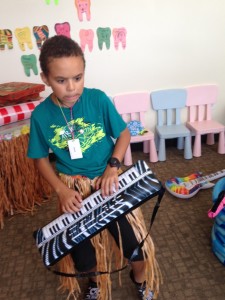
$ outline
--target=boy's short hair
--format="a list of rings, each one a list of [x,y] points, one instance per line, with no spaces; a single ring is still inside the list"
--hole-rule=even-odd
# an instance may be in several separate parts
[[[41,50],[39,58],[40,66],[43,73],[47,76],[49,72],[48,68],[48,64],[52,58],[69,57],[74,56],[79,57],[79,56],[83,59],[84,65],[85,68],[85,61],[84,54],[81,48],[78,44],[78,43],[73,40],[72,39],[62,35],[55,35],[55,36],[48,38],[44,43],[41,48]]]

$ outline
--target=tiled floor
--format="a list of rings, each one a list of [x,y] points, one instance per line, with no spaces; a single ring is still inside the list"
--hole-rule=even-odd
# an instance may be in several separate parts
[[[211,194],[213,189],[202,190],[194,197],[188,200],[178,199],[166,192],[151,232],[156,248],[156,254],[163,276],[164,281],[160,288],[159,300],[225,300],[225,268],[214,255],[211,250],[211,239],[210,235],[213,221],[207,217],[207,212],[212,205]],[[5,218],[5,227],[0,232],[0,299],[5,300],[65,300],[67,295],[58,294],[58,277],[45,269],[34,243],[32,232],[39,227],[44,225],[51,221],[57,214],[57,204],[55,198],[37,208],[34,214],[16,215]],[[196,171],[200,171],[207,175],[225,168],[225,155],[216,154],[216,146],[203,146],[203,157],[184,161],[183,152],[171,147],[167,148],[167,161],[148,165],[163,183],[168,179],[175,176],[183,177]],[[125,269],[122,273],[122,288],[118,283],[117,274],[112,275],[113,285],[112,290],[113,300],[133,300],[137,299],[134,288],[128,276],[129,269]],[[154,199],[142,205],[147,224],[151,215]],[[148,156],[138,151],[133,153],[134,161],[141,159],[148,161]],[[86,286],[86,280],[81,280],[81,287]]]

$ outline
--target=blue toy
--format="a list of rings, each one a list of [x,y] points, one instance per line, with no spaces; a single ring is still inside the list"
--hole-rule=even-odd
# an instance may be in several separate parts
[[[225,264],[225,208],[222,208],[215,218],[215,220],[214,224],[212,228],[211,236],[212,240],[212,250],[213,252],[221,262],[224,266]],[[221,178],[215,185],[213,189],[212,198],[214,203],[218,200],[218,196],[222,194],[220,193],[225,191],[225,178]]]

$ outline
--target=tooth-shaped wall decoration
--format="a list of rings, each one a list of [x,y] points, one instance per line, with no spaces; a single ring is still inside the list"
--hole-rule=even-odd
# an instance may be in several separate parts
[[[90,52],[93,50],[93,44],[94,34],[93,30],[89,29],[85,30],[86,29],[81,29],[79,33],[80,39],[80,45],[83,51],[85,51],[86,44]]]
[[[115,28],[112,30],[112,34],[114,39],[114,46],[117,51],[119,48],[119,44],[121,44],[123,49],[127,48],[126,47],[126,36],[127,32],[125,28],[123,27],[119,28]]]
[[[31,36],[31,32],[29,27],[25,27],[21,28],[16,28],[15,31],[15,35],[18,41],[20,49],[23,51],[25,51],[25,44],[27,44],[28,48],[31,49],[33,48]]]
[[[38,49],[41,49],[41,47],[43,43],[49,36],[49,31],[48,26],[44,25],[40,26],[34,26],[33,29],[33,33],[36,40],[36,42]]]
[[[48,6],[51,2],[51,0],[45,0],[45,1]],[[58,5],[59,4],[59,0],[54,0],[55,5]]]
[[[67,22],[63,22],[65,23],[56,23],[55,26],[55,30],[58,36],[59,35],[63,35],[68,37],[71,38],[70,31],[70,24]]]
[[[5,50],[5,45],[7,45],[8,49],[13,49],[12,36],[12,31],[8,29],[0,29],[0,50]]]
[[[36,56],[33,54],[29,54],[31,55],[22,55],[21,57],[21,61],[23,65],[25,73],[28,77],[31,75],[30,70],[32,70],[35,75],[38,75],[37,60]]]
[[[102,28],[101,27],[97,28],[98,45],[100,50],[104,49],[103,48],[103,44],[105,44],[107,49],[111,48],[110,47],[110,41],[111,33],[111,29],[108,27]]]
[[[83,14],[86,14],[86,17],[87,21],[90,21],[91,17],[90,7],[91,5],[91,1],[89,0],[75,0],[75,5],[77,9],[78,17],[79,21],[83,21]]]

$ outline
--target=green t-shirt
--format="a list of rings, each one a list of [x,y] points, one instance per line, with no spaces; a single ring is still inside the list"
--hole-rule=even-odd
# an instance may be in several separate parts
[[[81,175],[86,176],[92,179],[97,176],[99,176],[104,172],[109,158],[112,154],[114,146],[113,140],[119,137],[121,132],[126,128],[126,124],[118,113],[110,99],[101,90],[84,88],[82,95],[72,108],[72,114],[70,108],[60,107],[54,104],[50,96],[37,106],[33,112],[31,118],[30,137],[28,151],[28,157],[33,158],[41,158],[49,156],[49,148],[55,154],[56,160],[56,168],[58,172],[70,175]],[[72,139],[71,128],[74,133],[74,137],[79,139],[82,152],[83,158],[71,159],[68,147],[68,140]]]

